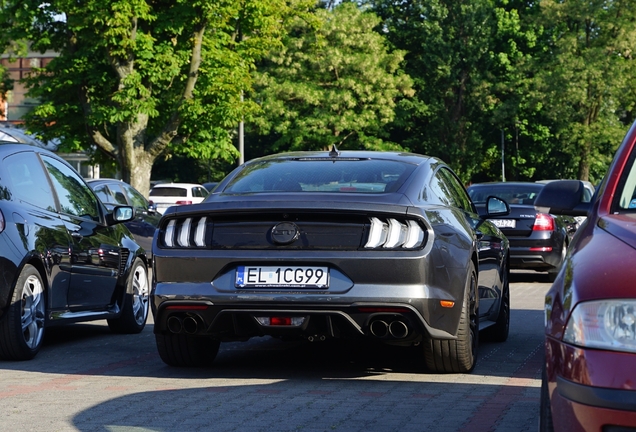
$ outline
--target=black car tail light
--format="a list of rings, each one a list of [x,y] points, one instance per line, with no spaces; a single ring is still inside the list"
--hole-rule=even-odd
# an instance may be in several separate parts
[[[1,210],[0,213],[0,233],[4,231],[5,227],[5,219],[3,214]]]
[[[164,245],[168,247],[206,247],[205,239],[207,224],[207,217],[200,218],[186,218],[182,220],[170,220],[164,232],[163,239]]]
[[[369,233],[365,248],[372,249],[378,248],[387,249],[394,249],[398,248],[405,249],[416,249],[422,246],[425,236],[424,230],[415,220],[409,220],[402,222],[392,218],[382,220],[376,217],[371,217]]]
[[[533,231],[551,231],[555,230],[555,223],[554,219],[551,215],[544,213],[537,213],[533,227]]]

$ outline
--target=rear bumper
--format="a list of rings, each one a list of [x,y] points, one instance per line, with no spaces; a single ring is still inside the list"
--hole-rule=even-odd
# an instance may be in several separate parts
[[[220,293],[210,284],[155,283],[151,297],[156,333],[185,333],[209,336],[219,340],[243,340],[251,337],[268,335],[275,336],[354,339],[359,338],[373,338],[392,343],[412,344],[424,338],[454,339],[462,301],[456,301],[454,308],[442,309],[438,298],[430,298],[425,294],[431,291],[425,286],[410,286],[390,287],[357,285],[342,293],[245,290],[230,290]],[[267,318],[284,319],[296,318],[297,325],[271,325],[267,323]],[[433,327],[431,322],[441,323],[442,327]]]
[[[554,268],[558,268],[561,264],[563,243],[550,238],[542,240],[532,241],[525,240],[521,241],[510,238],[510,266],[514,269],[527,269],[542,270],[546,271]]]

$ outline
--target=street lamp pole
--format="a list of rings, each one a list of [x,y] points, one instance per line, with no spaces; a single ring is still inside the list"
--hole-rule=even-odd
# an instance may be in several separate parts
[[[501,129],[501,156],[502,176],[502,182],[505,182],[505,172],[504,153],[504,131],[505,130]]]
[[[238,138],[239,142],[239,154],[240,152],[239,161],[239,165],[242,165],[244,162],[244,121],[242,116],[239,125],[239,134]],[[243,100],[243,91],[241,91],[240,98],[241,104],[242,106]]]

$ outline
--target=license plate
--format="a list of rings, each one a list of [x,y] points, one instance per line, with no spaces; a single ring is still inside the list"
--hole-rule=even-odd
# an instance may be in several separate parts
[[[490,219],[490,220],[493,224],[499,228],[515,228],[516,226],[516,220],[504,219]]]
[[[235,286],[241,288],[313,288],[326,289],[329,285],[329,272],[327,267],[297,266],[238,266],[236,273]]]

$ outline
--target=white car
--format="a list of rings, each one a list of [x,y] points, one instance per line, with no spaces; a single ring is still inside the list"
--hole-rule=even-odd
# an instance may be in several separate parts
[[[163,214],[167,208],[176,205],[187,205],[202,202],[209,194],[208,190],[200,184],[184,183],[161,183],[154,186],[149,193],[149,199],[156,207],[158,213]]]

